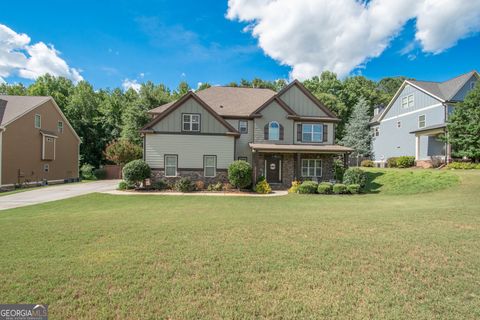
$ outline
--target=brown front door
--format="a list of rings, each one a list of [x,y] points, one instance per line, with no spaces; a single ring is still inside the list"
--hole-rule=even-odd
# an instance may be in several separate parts
[[[281,157],[273,155],[273,156],[266,157],[266,178],[267,182],[272,183],[277,183],[281,182],[280,169],[281,161]]]

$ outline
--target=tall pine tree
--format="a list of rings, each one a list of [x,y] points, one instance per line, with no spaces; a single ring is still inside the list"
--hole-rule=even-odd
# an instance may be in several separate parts
[[[360,98],[354,108],[345,128],[345,134],[339,144],[355,149],[353,156],[360,156],[367,157],[372,154],[371,147],[371,138],[369,123],[370,119],[369,106],[367,102],[364,98]]]

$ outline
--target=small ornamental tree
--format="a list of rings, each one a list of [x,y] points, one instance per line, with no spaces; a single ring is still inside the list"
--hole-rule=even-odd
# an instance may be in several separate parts
[[[234,186],[238,188],[245,188],[251,185],[252,181],[252,169],[251,165],[247,162],[242,160],[238,160],[233,162],[228,169],[228,179],[230,183]]]
[[[123,166],[131,161],[143,158],[142,157],[143,152],[141,147],[125,139],[120,140],[111,142],[106,148],[104,153],[107,160],[119,165]]]
[[[447,127],[448,131],[447,140],[452,146],[453,155],[457,157],[467,157],[478,163],[480,159],[480,84],[477,83],[474,89],[469,92],[465,98],[464,101],[455,106],[453,112],[449,118]]]
[[[127,183],[131,183],[138,187],[144,180],[150,178],[151,170],[147,163],[142,160],[135,160],[126,164],[123,169],[123,178]]]

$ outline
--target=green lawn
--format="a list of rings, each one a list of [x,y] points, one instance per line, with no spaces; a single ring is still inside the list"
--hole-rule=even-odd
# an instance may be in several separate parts
[[[311,196],[293,195],[267,198],[172,196],[119,196],[96,194],[46,204],[0,212],[0,221],[2,257],[0,261],[0,302],[5,303],[48,303],[51,319],[126,319],[263,319],[480,319],[480,171],[448,172],[445,179],[438,178],[446,188],[428,193],[401,194],[389,184],[395,171],[373,170],[376,193],[356,196]],[[455,181],[445,184],[452,175]]]

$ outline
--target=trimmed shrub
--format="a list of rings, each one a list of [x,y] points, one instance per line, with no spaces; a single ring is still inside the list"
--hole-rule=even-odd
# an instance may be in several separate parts
[[[198,180],[196,181],[195,182],[195,189],[201,191],[199,190],[204,190],[205,188],[205,184],[202,180]]]
[[[371,160],[363,160],[360,165],[363,167],[374,167],[374,162]]]
[[[452,169],[470,170],[471,169],[480,169],[480,163],[476,164],[477,163],[465,162],[452,162],[447,165],[447,168]]]
[[[180,192],[190,192],[194,190],[195,188],[195,186],[189,178],[185,177],[182,178],[176,181],[175,186],[175,190],[179,191]]]
[[[343,161],[338,159],[334,159],[333,163],[334,179],[337,181],[342,182],[344,177],[345,169],[345,167]]]
[[[145,161],[141,160],[135,160],[130,162],[125,165],[122,171],[124,180],[137,186],[146,179],[150,177],[151,173],[151,169]]]
[[[351,168],[347,169],[344,175],[344,179],[343,182],[348,185],[351,184],[359,184],[362,188],[365,187],[367,180],[367,176],[366,172],[359,168]]]
[[[301,184],[301,182],[299,181],[292,181],[291,187],[289,188],[288,193],[297,193],[298,191],[298,189]]]
[[[228,179],[230,183],[234,186],[238,188],[245,188],[251,185],[252,181],[252,169],[251,165],[247,162],[242,160],[238,160],[231,163],[228,169]]]
[[[386,162],[386,166],[389,168],[396,168],[397,166],[397,158],[399,157],[391,157],[389,158],[388,158]]]
[[[323,182],[318,185],[317,192],[320,194],[331,194],[333,191],[333,184],[329,182]]]
[[[94,173],[94,166],[90,164],[83,164],[80,169],[80,174],[82,179],[89,180],[94,180],[96,179]]]
[[[359,194],[361,189],[361,186],[358,184],[349,184],[351,185],[347,185],[347,189],[348,193],[353,194]]]
[[[313,181],[305,181],[299,186],[298,191],[298,193],[303,194],[315,194],[317,191],[318,187],[318,183]]]
[[[106,170],[104,168],[94,169],[93,173],[96,179],[102,180],[106,178],[107,174]]]
[[[222,191],[223,189],[223,184],[220,182],[215,183],[217,184],[212,184],[208,185],[207,190],[210,191]]]
[[[255,191],[258,193],[263,194],[267,194],[271,192],[272,191],[270,186],[266,180],[265,179],[257,183],[256,188],[255,186]]]
[[[134,189],[135,187],[134,185],[130,184],[129,183],[125,181],[121,181],[118,186],[118,190],[125,190]]]
[[[411,156],[400,156],[402,157],[398,157],[396,161],[396,164],[398,168],[406,168],[413,167],[415,164],[415,157]]]
[[[344,184],[337,184],[333,185],[333,193],[336,194],[346,194],[347,192],[347,186]]]
[[[152,183],[151,188],[155,190],[164,190],[168,188],[168,183],[164,180],[157,180]]]

